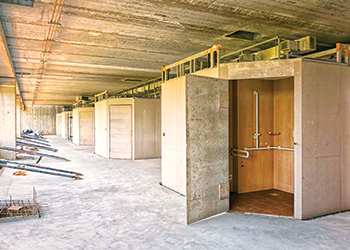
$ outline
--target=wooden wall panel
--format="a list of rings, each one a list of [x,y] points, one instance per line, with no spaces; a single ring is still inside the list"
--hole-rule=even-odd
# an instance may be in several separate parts
[[[230,133],[229,140],[229,146],[235,149],[239,149],[238,140],[238,109],[237,88],[238,84],[237,81],[229,81],[229,97],[230,95],[229,102],[229,135]],[[230,192],[234,192],[237,193],[238,191],[238,163],[237,157],[231,156],[229,158],[229,172],[231,177],[230,182]]]
[[[256,142],[253,136],[255,132],[255,98],[254,91],[259,92],[259,147],[274,146],[293,148],[294,106],[294,78],[288,78],[280,80],[264,80],[260,79],[232,81],[230,87],[230,94],[231,98],[230,103],[230,146],[243,150],[245,147],[252,148],[256,147]],[[250,156],[248,159],[233,157],[230,163],[230,174],[234,174],[231,183],[231,191],[241,193],[270,189],[274,188],[288,192],[293,193],[294,169],[294,152],[290,151],[268,150],[250,151]],[[280,132],[281,134],[277,136],[272,136],[268,134],[270,132]]]
[[[273,85],[272,81],[262,80],[259,79],[255,80],[238,80],[238,117],[239,121],[238,128],[238,143],[239,149],[250,148],[255,147],[255,140],[253,136],[255,132],[255,96],[253,92],[256,91],[259,93],[259,132],[262,136],[259,136],[259,146],[273,146],[273,138],[267,134],[273,129]],[[269,151],[250,151],[250,156],[248,159],[238,158],[238,174],[239,178],[238,187],[238,193],[242,193],[268,189],[273,188],[273,151]]]
[[[274,82],[274,132],[279,132],[280,135],[273,136],[275,146],[279,146],[289,148],[293,148],[294,146],[293,132],[294,128],[294,78],[286,78],[288,79],[279,80]],[[274,150],[274,188],[287,192],[292,193],[294,192],[294,151],[284,151]]]

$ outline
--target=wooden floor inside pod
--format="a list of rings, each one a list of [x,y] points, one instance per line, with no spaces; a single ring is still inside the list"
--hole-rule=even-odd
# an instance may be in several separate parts
[[[294,213],[294,196],[293,194],[274,189],[270,189],[272,190],[268,190],[239,194],[231,193],[230,200],[230,211],[251,213],[258,214],[274,215],[279,216],[293,217]]]

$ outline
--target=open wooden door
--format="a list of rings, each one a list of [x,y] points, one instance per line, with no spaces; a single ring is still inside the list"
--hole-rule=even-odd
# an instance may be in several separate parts
[[[186,93],[186,170],[187,186],[186,190],[187,208],[187,225],[215,215],[225,212],[229,210],[229,153],[228,147],[229,139],[228,125],[229,115],[228,110],[229,106],[228,99],[228,81],[221,79],[190,75],[186,75]]]
[[[110,105],[109,120],[110,121],[109,128],[109,137],[110,141],[109,145],[110,149],[110,153],[109,158],[124,159],[132,159],[132,105]]]

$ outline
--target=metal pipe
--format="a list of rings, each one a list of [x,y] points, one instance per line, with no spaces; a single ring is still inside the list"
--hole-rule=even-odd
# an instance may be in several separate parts
[[[64,177],[72,178],[77,180],[78,179],[82,179],[82,178],[78,176],[74,176],[65,174],[56,173],[44,171],[33,169],[24,168],[20,167],[7,165],[3,164],[0,164],[0,167],[10,168],[15,169],[27,171],[33,172],[46,174],[59,176]]]
[[[33,140],[28,138],[16,137],[17,140],[25,141],[37,144],[44,146],[46,146],[51,147],[51,146],[50,144],[36,141]]]
[[[57,152],[59,150],[54,148],[53,148],[40,145],[28,143],[22,142],[17,141],[16,144],[16,145],[21,146],[33,147],[49,151]]]
[[[48,144],[49,141],[43,138],[39,138],[23,134],[22,135],[23,138],[28,138],[34,140],[45,142],[47,142]]]
[[[66,158],[53,155],[52,155],[41,153],[25,150],[15,149],[17,148],[4,147],[0,147],[0,149],[16,152],[29,154],[30,155],[42,156],[46,157],[53,158],[66,161],[70,161],[70,160]]]
[[[256,148],[259,148],[259,135],[260,137],[259,130],[259,95],[257,91],[255,91],[253,92],[256,98],[255,97],[256,107],[256,131],[254,135],[255,136],[253,136],[256,141]]]
[[[73,174],[80,176],[82,176],[82,174],[77,172],[65,170],[59,169],[48,167],[41,166],[37,164],[31,164],[20,162],[10,161],[8,160],[0,159],[0,162],[11,163],[9,164],[23,165],[35,168],[45,169],[55,171],[66,173]]]

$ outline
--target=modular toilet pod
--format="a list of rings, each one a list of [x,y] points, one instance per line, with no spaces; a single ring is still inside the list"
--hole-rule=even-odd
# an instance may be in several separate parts
[[[120,98],[118,99],[109,99],[100,101],[95,104],[95,153],[106,158],[121,159],[138,159],[157,158],[161,157],[161,101],[157,99],[131,98]]]
[[[61,136],[62,138],[62,114],[57,114],[56,117],[56,134],[57,136]]]
[[[61,135],[63,139],[68,139],[68,140],[72,139],[73,135],[73,125],[72,127],[73,121],[73,112],[71,111],[61,112],[62,116],[62,135]]]
[[[305,219],[350,209],[350,129],[350,68],[346,64],[298,58],[293,59],[220,64],[219,76],[217,78],[189,75],[164,82],[162,86],[162,184],[186,196],[187,223],[192,223],[229,210],[234,211],[292,217],[299,219]]]
[[[73,138],[73,143],[77,145],[93,146],[94,144],[94,131],[94,107],[79,107],[74,109],[73,110],[73,134],[75,135]]]

